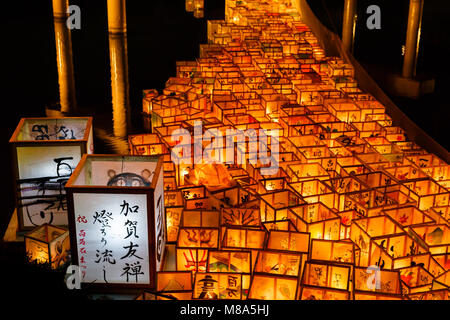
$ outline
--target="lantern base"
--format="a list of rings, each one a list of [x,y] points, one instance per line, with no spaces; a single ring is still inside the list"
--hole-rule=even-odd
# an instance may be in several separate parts
[[[413,78],[405,78],[400,75],[392,75],[387,78],[387,87],[391,94],[397,96],[404,97],[412,99],[418,99],[424,95],[433,93],[435,88],[435,79],[428,77],[424,76]]]

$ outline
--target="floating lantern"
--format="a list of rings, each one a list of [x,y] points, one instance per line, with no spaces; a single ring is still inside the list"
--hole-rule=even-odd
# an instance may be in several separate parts
[[[165,251],[166,233],[163,186],[162,157],[149,156],[85,155],[66,186],[69,200],[69,220],[71,235],[72,259],[80,266],[82,274],[82,283],[95,283],[101,286],[145,287],[150,288],[156,286],[156,272],[161,270]]]
[[[34,227],[42,225],[46,223],[58,226],[68,226],[67,213],[67,197],[64,187],[81,158],[83,154],[93,152],[92,118],[25,118],[21,119],[10,141],[13,151],[14,159],[13,163],[14,167],[15,186],[17,202],[19,225],[19,230],[29,230]]]

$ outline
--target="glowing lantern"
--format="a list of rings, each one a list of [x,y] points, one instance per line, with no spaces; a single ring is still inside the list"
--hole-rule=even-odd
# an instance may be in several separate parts
[[[25,244],[28,260],[31,262],[35,262],[39,264],[49,264],[52,269],[57,269],[64,266],[69,261],[70,249],[69,231],[65,229],[53,226],[54,225],[45,224],[44,225],[37,227],[33,230],[25,235]]]
[[[339,241],[316,239],[312,239],[311,245],[310,256],[310,260],[318,260],[349,264],[354,264],[356,255],[359,256],[359,252],[356,254],[355,246],[352,242],[348,241]]]
[[[414,266],[412,267],[408,267],[399,269],[402,283],[403,294],[406,295],[426,291],[430,291],[434,277],[426,270],[420,266]]]
[[[92,118],[86,118],[25,118],[21,119],[10,141],[13,149],[15,178],[15,190],[17,190],[17,205],[20,230],[28,230],[34,227],[49,223],[60,226],[68,225],[67,214],[67,199],[64,186],[84,153],[93,153]]]
[[[288,211],[287,218],[291,220],[296,227],[301,232],[309,232],[312,238],[316,239],[339,240],[340,238],[340,218],[330,209],[321,203],[316,203],[314,204],[309,204],[303,205],[293,208]]]
[[[429,252],[433,254],[440,254],[449,252],[450,244],[450,230],[447,224],[423,226],[414,226],[409,228],[409,234],[423,246]]]
[[[237,273],[213,273],[209,272],[207,273],[196,273],[193,295],[193,299],[210,300],[241,300],[246,298],[246,292],[248,292],[250,281],[250,276]]]
[[[354,274],[354,279],[353,283],[354,287],[354,296],[355,300],[369,300],[402,299],[402,289],[399,271],[379,270],[375,268],[368,269],[367,267],[355,267]]]
[[[234,185],[234,181],[223,164],[196,164],[193,170],[188,171],[188,181],[195,185],[204,185],[208,187],[218,187],[225,188]]]
[[[177,271],[185,271],[202,272],[206,272],[208,255],[208,250],[204,249],[186,248],[176,248],[176,267]]]
[[[66,185],[69,201],[69,220],[71,235],[72,258],[82,269],[82,283],[94,282],[100,286],[109,286],[140,287],[154,288],[156,284],[156,272],[161,270],[165,249],[166,235],[163,186],[162,157],[148,156],[84,155],[71,178]]]
[[[188,12],[193,12],[194,10],[194,0],[186,0],[185,3],[185,10]]]
[[[254,274],[270,274],[283,276],[287,276],[298,277],[302,266],[302,255],[293,253],[283,253],[275,251],[270,251],[266,250],[259,252],[254,271]]]
[[[204,16],[204,0],[194,0],[194,9],[193,14],[195,18],[203,18]]]

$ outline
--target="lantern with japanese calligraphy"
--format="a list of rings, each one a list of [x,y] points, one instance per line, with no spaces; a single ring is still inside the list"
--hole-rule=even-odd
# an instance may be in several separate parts
[[[65,263],[69,261],[70,251],[69,231],[65,229],[47,224],[37,227],[30,232],[29,232],[24,236],[25,240],[25,244],[28,260],[31,262],[35,262],[39,264],[48,264],[53,269],[57,269],[65,265]]]
[[[156,284],[156,272],[162,269],[165,250],[166,233],[164,207],[162,157],[150,156],[84,155],[67,185],[69,204],[69,224],[71,233],[72,259],[81,269],[83,283],[95,282],[95,285],[115,287],[154,288]]]
[[[320,296],[329,296],[333,291],[338,295],[338,300],[348,300],[350,296],[350,289],[351,267],[349,266],[335,264],[322,262],[307,262],[304,268],[301,283],[302,292],[300,293],[301,299],[308,300],[320,299]],[[310,291],[315,289],[326,290],[317,297],[315,296],[314,292],[307,293]]]
[[[252,279],[249,294],[249,299],[270,300],[295,300],[297,294],[298,284],[298,280],[294,278],[290,277],[286,277],[269,275],[254,275]]]
[[[49,223],[58,226],[64,226],[68,225],[67,214],[67,200],[64,186],[84,153],[93,153],[92,117],[84,118],[25,118],[21,119],[10,141],[13,151],[14,162],[16,201],[20,230],[29,230],[34,227]]]

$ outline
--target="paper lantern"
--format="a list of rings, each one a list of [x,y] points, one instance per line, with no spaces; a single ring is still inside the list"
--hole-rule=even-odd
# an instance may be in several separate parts
[[[369,261],[369,265],[376,265],[383,269],[394,269],[396,264],[396,260],[412,255],[417,255],[426,251],[411,237],[405,234],[399,234],[397,235],[389,235],[380,237],[376,237],[372,239],[370,255]]]
[[[437,277],[445,272],[445,269],[439,264],[435,258],[438,257],[435,255],[433,256],[429,253],[421,253],[423,254],[410,255],[400,258],[394,260],[394,269],[398,269],[418,265],[422,266],[435,277]]]
[[[173,207],[167,207],[166,205],[165,210],[166,231],[167,237],[167,243],[173,243],[177,241],[178,237],[178,233],[182,215],[183,210],[183,206]],[[166,194],[167,196],[167,191]]]
[[[287,276],[298,277],[302,266],[302,255],[293,253],[285,253],[274,251],[265,250],[259,252],[254,270],[254,274],[270,274],[283,276]]]
[[[25,247],[28,259],[31,262],[35,262],[39,264],[48,264],[53,269],[57,269],[64,266],[70,260],[70,248],[69,231],[65,229],[48,224],[44,224],[27,233],[24,237],[25,239]]]
[[[268,232],[272,230],[279,231],[297,231],[296,227],[293,224],[290,220],[280,220],[276,221],[267,221],[263,223],[262,224],[263,228]]]
[[[218,228],[184,227],[179,228],[179,233],[177,243],[177,248],[200,248],[217,249],[219,245],[219,230]]]
[[[399,269],[402,283],[403,294],[406,295],[426,291],[430,291],[434,277],[426,270],[420,266],[415,266]]]
[[[301,286],[309,286],[325,288],[338,289],[348,291],[350,287],[349,281],[351,276],[351,268],[348,266],[341,265],[320,263],[306,262],[306,264],[303,272]]]
[[[193,14],[195,18],[203,18],[204,16],[204,0],[194,0],[194,9]]]
[[[448,253],[450,248],[450,228],[446,225],[439,225],[435,225],[423,226],[413,226],[408,229],[410,236],[417,241],[432,254],[437,254]]]
[[[224,233],[222,245],[223,248],[227,248],[258,249],[263,249],[264,247],[266,234],[265,231],[245,228],[231,227],[227,227]]]
[[[250,282],[250,276],[236,273],[213,273],[209,272],[207,273],[196,273],[193,295],[193,299],[208,300],[235,300],[239,299],[242,300],[246,298]]]
[[[351,226],[350,237],[353,242],[360,248],[361,252],[361,256],[360,265],[368,265],[369,253],[371,252],[371,248],[372,244],[371,239],[378,236],[399,234],[404,233],[403,229],[389,217],[385,216],[378,216],[374,217],[364,218],[354,220]]]
[[[193,289],[192,284],[192,273],[189,271],[167,271],[163,272],[158,272],[157,277],[157,284],[156,291],[162,294],[167,297],[172,297],[176,299],[191,298]]]
[[[413,206],[400,207],[402,208],[384,210],[384,213],[403,226],[415,226],[425,224],[433,224],[436,222],[432,218],[425,213]]]
[[[341,230],[340,239],[350,239],[350,232],[353,219],[354,220],[362,218],[363,217],[354,210],[346,210],[348,211],[343,211],[336,214],[341,218]]]
[[[219,251],[210,250],[208,253],[208,263],[207,272],[230,272],[250,274],[252,269],[251,251],[237,251],[233,250]]]
[[[59,226],[64,226],[68,225],[67,214],[67,199],[64,187],[73,171],[84,153],[93,153],[92,117],[85,118],[22,118],[10,139],[10,144],[12,148],[14,173],[19,225],[19,230],[27,230],[47,223]]]
[[[310,287],[306,286],[302,286],[300,293],[300,300],[350,300],[350,292],[346,291],[329,289],[327,287],[326,289]]]
[[[184,271],[201,272],[205,272],[207,269],[208,250],[206,249],[176,248],[176,271]]]
[[[436,290],[420,293],[409,294],[407,297],[411,300],[450,300],[450,294],[449,290],[443,289],[439,290]]]
[[[288,210],[289,208],[297,206],[303,204],[304,202],[298,195],[291,191],[285,190],[286,191],[281,191],[269,193],[261,195],[260,212],[262,222],[267,221],[272,221],[286,219]]]
[[[355,245],[350,241],[339,241],[316,239],[312,239],[310,252],[309,256],[310,260],[317,260],[328,261],[337,263],[354,264],[356,260],[356,256],[360,257],[359,256],[359,252],[356,253]]]
[[[287,216],[293,223],[300,232],[309,232],[312,238],[316,239],[339,240],[340,236],[340,218],[330,209],[321,203],[317,203],[313,204],[308,204],[289,209]]]
[[[81,268],[83,284],[94,282],[100,286],[141,287],[154,288],[156,284],[156,272],[162,269],[166,237],[163,186],[162,157],[149,156],[84,155],[66,186],[69,202],[69,218],[72,254],[73,261]]]
[[[220,225],[236,226],[259,227],[261,223],[260,214],[260,209],[242,208],[221,208],[221,220]]]

